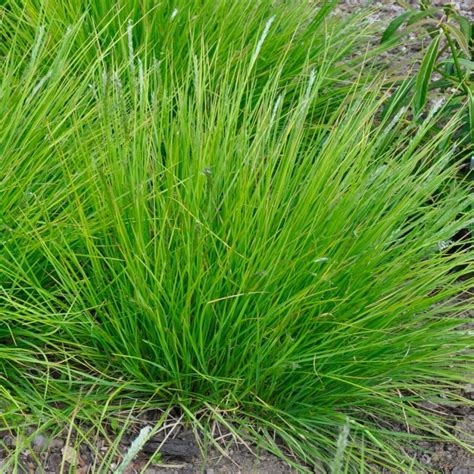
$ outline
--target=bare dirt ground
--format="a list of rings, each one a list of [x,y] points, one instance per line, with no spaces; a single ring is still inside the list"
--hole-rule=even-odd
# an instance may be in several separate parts
[[[379,21],[387,23],[399,14],[403,13],[404,9],[394,0],[377,1],[371,0],[341,0],[337,10],[344,12],[353,12],[363,7],[378,8],[378,13],[374,14],[373,17],[374,21]],[[449,4],[455,5],[457,9],[465,15],[469,16],[472,21],[474,18],[474,9],[472,0],[431,0],[432,5],[439,6]],[[405,0],[405,3],[415,7],[419,4],[419,0]]]

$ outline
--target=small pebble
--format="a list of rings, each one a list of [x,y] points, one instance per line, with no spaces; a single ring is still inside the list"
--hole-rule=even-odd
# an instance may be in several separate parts
[[[3,442],[7,448],[12,448],[16,446],[16,438],[10,435],[8,435],[3,437]]]
[[[44,436],[40,434],[36,436],[35,436],[32,442],[33,448],[36,450],[41,450],[45,445],[47,441],[47,438]]]
[[[50,441],[49,447],[52,449],[61,449],[64,445],[64,441],[61,439],[56,438]]]

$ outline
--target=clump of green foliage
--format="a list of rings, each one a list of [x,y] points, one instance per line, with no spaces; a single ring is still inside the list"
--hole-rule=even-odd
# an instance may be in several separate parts
[[[218,422],[240,439],[256,442],[303,469],[318,466],[339,471],[344,454],[348,470],[362,463],[398,468],[409,465],[399,446],[414,435],[394,431],[393,422],[449,439],[446,422],[437,414],[424,409],[420,402],[457,399],[472,367],[471,337],[462,327],[468,302],[455,297],[470,287],[462,277],[472,269],[472,255],[464,248],[450,248],[450,237],[472,221],[472,197],[462,180],[454,180],[458,165],[456,151],[447,144],[462,119],[455,113],[441,130],[435,130],[443,107],[413,124],[406,110],[380,118],[384,84],[365,64],[378,50],[366,54],[363,17],[347,20],[330,16],[331,1],[319,7],[302,2],[245,1],[161,2],[41,2],[8,0],[2,8],[0,35],[11,43],[1,47],[0,276],[0,365],[2,430],[19,431],[28,420],[40,430],[59,430],[63,426],[122,422],[123,413],[174,408],[204,436],[211,436],[210,424]]]
[[[463,109],[463,118],[460,122],[457,132],[452,137],[458,144],[466,158],[466,168],[470,167],[470,159],[473,154],[474,134],[474,27],[468,16],[461,13],[451,4],[434,6],[430,0],[420,0],[418,9],[414,8],[402,1],[400,2],[407,10],[392,21],[382,35],[382,43],[400,42],[409,33],[415,33],[428,39],[428,46],[415,76],[406,78],[402,83],[396,96],[398,105],[402,105],[412,98],[413,110],[415,117],[423,113],[429,98],[441,94],[447,101],[441,120]]]

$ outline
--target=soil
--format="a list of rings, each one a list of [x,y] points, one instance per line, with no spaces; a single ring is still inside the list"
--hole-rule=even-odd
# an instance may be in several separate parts
[[[344,13],[349,12],[354,12],[363,7],[367,7],[376,8],[378,11],[371,16],[374,21],[379,21],[387,23],[397,16],[405,11],[403,7],[400,6],[396,0],[377,1],[371,0],[341,0],[339,5],[336,10]],[[431,4],[434,6],[440,6],[450,4],[454,5],[458,11],[467,16],[472,20],[474,19],[474,10],[472,0],[431,0]],[[404,0],[406,4],[416,7],[419,5],[419,0]]]
[[[208,449],[206,457],[202,457],[194,434],[179,425],[167,435],[157,434],[151,439],[123,472],[127,474],[191,474],[195,473],[214,474],[245,474],[249,473],[274,474],[296,473],[299,472],[272,454],[253,446],[249,448],[237,443],[225,447],[225,455],[213,448]],[[100,462],[109,455],[110,442],[101,437],[94,441],[93,448],[88,444],[76,442],[76,432],[66,433],[50,439],[47,434],[39,434],[33,437],[29,449],[21,449],[19,464],[15,471],[6,468],[2,469],[2,461],[7,453],[0,446],[0,473],[37,474],[56,474],[62,472],[71,472],[79,474],[87,474],[115,472],[123,457],[138,434],[136,428],[125,433],[113,450],[112,460],[105,469]],[[453,443],[425,441],[420,441],[405,449],[407,453],[421,463],[427,468],[416,472],[452,474],[474,474],[474,455]],[[474,412],[467,406],[450,407],[430,405],[425,408],[444,412],[452,421],[451,433],[468,445],[474,446]],[[9,449],[15,449],[17,440],[10,435],[0,434],[0,441]],[[474,383],[465,387],[463,395],[467,398],[474,399]],[[152,419],[143,419],[142,426],[149,425]],[[327,471],[315,469],[314,473],[323,474]],[[110,433],[109,438],[113,440],[118,436]],[[401,431],[406,428],[401,425],[396,428]],[[388,474],[393,471],[374,471]],[[83,425],[82,430],[87,431]]]
[[[297,473],[290,466],[273,455],[265,452],[252,453],[247,448],[237,447],[228,450],[225,456],[215,450],[209,450],[207,458],[203,459],[196,451],[198,445],[190,443],[182,446],[177,450],[182,450],[180,454],[175,453],[175,447],[171,447],[172,455],[165,454],[175,442],[171,442],[167,448],[166,444],[160,451],[161,455],[158,462],[150,462],[150,454],[145,448],[124,471],[125,474],[191,474],[195,473],[216,474],[242,474],[251,473],[274,474]],[[48,440],[45,436],[40,435],[37,442],[33,444],[33,449],[22,451],[16,470],[8,469],[2,469],[2,453],[0,449],[0,473],[35,474],[59,474],[64,465],[64,472],[73,472],[77,474],[87,474],[115,472],[120,463],[118,455],[107,468],[100,467],[99,457],[85,443],[78,448],[65,447],[65,441],[61,439]],[[127,451],[131,441],[125,443],[127,436],[119,446],[119,454],[123,456]],[[105,446],[99,449],[102,456],[107,455]],[[13,439],[3,439],[8,443]],[[189,437],[195,436],[189,432]]]

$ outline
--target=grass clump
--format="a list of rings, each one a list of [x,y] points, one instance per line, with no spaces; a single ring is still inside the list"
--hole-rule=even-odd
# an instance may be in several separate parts
[[[302,2],[290,8],[283,2],[202,2],[163,3],[143,11],[144,2],[118,2],[120,9],[109,14],[92,5],[85,14],[64,2],[9,1],[3,8],[2,38],[9,38],[14,46],[2,52],[0,103],[2,114],[0,293],[0,375],[3,397],[1,419],[5,429],[16,431],[29,419],[40,429],[55,429],[63,424],[100,423],[129,411],[177,408],[187,421],[203,431],[215,420],[244,440],[256,442],[300,466],[342,466],[342,455],[348,455],[348,470],[362,459],[370,465],[406,467],[400,442],[411,435],[394,432],[394,422],[449,438],[445,420],[421,407],[421,401],[456,398],[473,364],[467,349],[473,337],[460,329],[467,304],[455,297],[470,286],[462,277],[472,269],[472,256],[465,247],[452,246],[449,238],[472,222],[472,197],[462,181],[453,179],[457,169],[455,151],[445,145],[460,120],[455,115],[440,132],[433,132],[439,110],[415,125],[402,109],[394,119],[380,119],[383,82],[362,66],[368,58],[355,55],[364,40],[357,22],[329,18],[329,5],[319,9]]]

